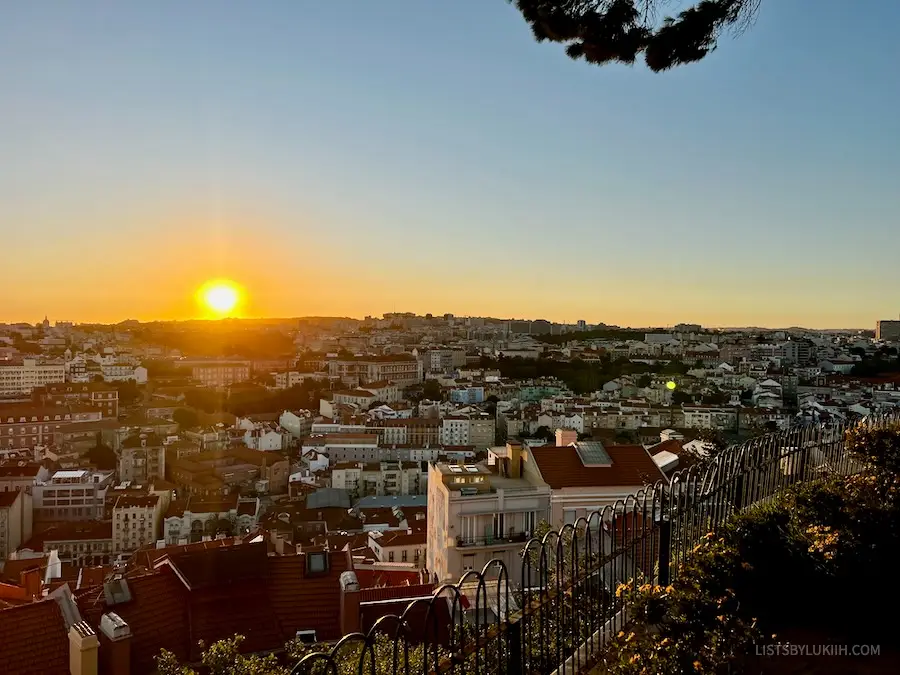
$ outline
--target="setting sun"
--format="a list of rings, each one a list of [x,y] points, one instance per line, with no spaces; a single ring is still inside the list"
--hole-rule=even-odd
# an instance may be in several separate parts
[[[234,282],[227,280],[216,280],[206,283],[198,292],[198,298],[200,302],[208,311],[217,316],[224,317],[233,312],[241,299],[241,290]]]

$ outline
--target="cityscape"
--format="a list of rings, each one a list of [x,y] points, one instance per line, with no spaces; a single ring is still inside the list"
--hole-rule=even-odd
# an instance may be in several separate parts
[[[543,528],[560,529],[705,461],[729,445],[776,432],[839,424],[890,412],[900,405],[900,320],[880,320],[873,330],[826,331],[743,329],[718,330],[687,322],[666,328],[636,329],[600,324],[390,313],[381,317],[98,324],[44,321],[0,325],[0,554],[3,559],[2,600],[8,608],[42,607],[62,622],[71,611],[99,621],[95,630],[128,631],[130,650],[101,642],[134,673],[154,673],[163,615],[178,638],[165,642],[181,659],[199,658],[187,635],[212,641],[245,634],[254,651],[274,650],[295,634],[312,643],[335,641],[397,609],[396,598],[430,598],[436,588],[500,561],[509,568],[508,583],[523,584],[518,562],[523,545]],[[269,602],[275,621],[265,632],[254,627]],[[47,653],[68,661],[67,650],[50,651],[55,635],[48,627]],[[221,313],[234,308],[215,292],[211,298]],[[237,587],[237,574],[264,581]],[[209,625],[207,611],[224,615]],[[114,612],[116,626],[102,623]]]
[[[897,675],[900,536],[900,197],[899,4],[885,2],[734,0],[179,1],[45,0],[4,4],[0,31],[0,675]]]

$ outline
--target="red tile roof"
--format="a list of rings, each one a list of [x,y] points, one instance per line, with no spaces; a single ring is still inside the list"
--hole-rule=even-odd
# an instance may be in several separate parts
[[[529,449],[529,454],[536,464],[545,482],[553,489],[561,489],[571,487],[589,487],[612,486],[618,487],[641,486],[665,478],[643,446],[626,446],[609,446],[605,448],[612,461],[612,465],[608,467],[585,467],[582,462],[575,447],[570,446],[562,447],[547,446]]]
[[[267,555],[265,543],[206,549],[193,549],[170,553],[167,562],[189,590],[194,591],[204,588],[228,585],[246,581],[257,581],[263,577],[266,567]],[[164,561],[158,561],[154,567],[159,567]]]
[[[65,622],[57,602],[51,598],[42,601],[5,609],[0,612],[0,674],[9,675],[69,675],[69,646]]]
[[[317,639],[325,641],[336,640],[341,637],[340,620],[340,586],[339,581],[341,573],[352,568],[352,562],[346,552],[332,552],[329,556],[329,570],[326,575],[306,576],[306,555],[270,557],[266,580],[271,610],[277,618],[284,634],[288,638],[294,636],[298,630],[315,630]]]
[[[13,505],[20,493],[18,491],[8,492],[0,492],[0,508],[7,508]]]
[[[373,568],[371,569],[366,569],[354,568],[361,591],[374,588],[393,587],[409,588],[409,586],[419,584],[420,579],[420,575],[418,571],[406,570],[389,570]]]
[[[28,548],[34,551],[42,551],[46,542],[73,541],[87,541],[112,539],[112,522],[93,521],[72,521],[55,525],[33,535],[31,539],[21,545],[20,548]]]

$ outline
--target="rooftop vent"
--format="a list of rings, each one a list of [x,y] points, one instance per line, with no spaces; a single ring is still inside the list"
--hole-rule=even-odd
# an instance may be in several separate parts
[[[131,600],[131,594],[127,582],[124,578],[119,578],[108,581],[104,585],[104,595],[107,606],[112,606],[125,603]]]

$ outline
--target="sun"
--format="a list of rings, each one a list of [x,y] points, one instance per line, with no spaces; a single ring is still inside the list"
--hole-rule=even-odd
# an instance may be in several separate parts
[[[241,299],[241,288],[236,284],[229,280],[218,279],[207,282],[198,291],[198,300],[209,312],[218,317],[224,317],[230,315],[237,307]]]

